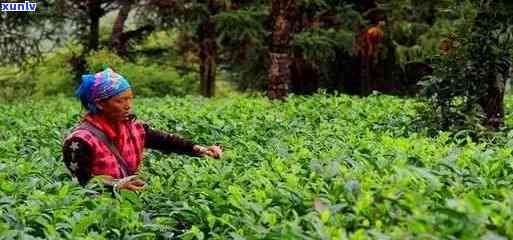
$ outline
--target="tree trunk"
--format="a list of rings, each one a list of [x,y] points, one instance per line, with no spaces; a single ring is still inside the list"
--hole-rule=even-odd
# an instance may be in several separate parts
[[[99,46],[99,22],[102,15],[103,17],[104,11],[102,7],[101,8],[101,3],[94,1],[88,4],[89,29],[89,30],[88,42],[87,51],[93,50],[97,50]]]
[[[291,78],[291,74],[290,67],[292,61],[288,53],[276,53],[270,52],[271,66],[269,72],[269,80],[267,96],[271,99],[286,100],[288,95],[288,85]]]
[[[372,63],[372,59],[369,58],[364,56],[360,56],[360,88],[360,94],[364,96],[369,96],[372,90],[371,81],[372,75],[371,77]]]
[[[320,74],[319,67],[314,63],[309,62],[306,60],[302,49],[298,48],[291,49],[292,55],[292,62],[290,67],[291,71],[291,78],[289,87],[290,87],[289,91],[298,94],[312,94],[316,92],[320,85]],[[298,16],[294,20],[293,33],[297,32],[301,32],[308,28],[320,27],[321,23],[321,18],[324,16],[316,16],[314,9],[305,8],[305,9],[298,9]]]
[[[396,62],[396,49],[395,45],[391,36],[392,31],[391,27],[391,23],[386,18],[385,22],[384,33],[384,39],[383,43],[386,50],[386,57],[383,64],[384,66],[384,74],[383,78],[384,82],[384,88],[385,92],[390,93],[399,93],[401,88],[400,84],[398,80],[400,76],[396,70],[401,68]]]
[[[298,94],[312,94],[316,92],[319,87],[320,83],[320,76],[318,67],[314,64],[308,63],[304,57],[303,53],[300,51],[295,51],[293,60],[291,67],[290,65],[291,73],[291,92]]]
[[[479,103],[483,110],[486,116],[486,120],[485,125],[490,128],[494,130],[498,129],[504,125],[504,101],[505,85],[503,79],[499,79],[501,78],[492,76],[493,80],[495,77],[495,82],[489,85],[486,94],[481,98]]]
[[[128,53],[128,40],[124,32],[124,26],[127,19],[132,6],[132,2],[130,0],[126,0],[121,2],[121,7],[114,23],[111,38],[111,45],[117,54],[121,56],[126,56]]]
[[[272,3],[272,11],[271,11],[273,22],[272,40],[269,52],[270,60],[268,91],[267,94],[270,99],[287,100],[288,88],[291,78],[290,66],[292,62],[290,50],[290,41],[293,30],[293,22],[296,12],[296,0],[273,0]]]
[[[213,97],[215,93],[216,67],[217,51],[215,26],[210,15],[206,19],[199,27],[200,49],[199,55],[200,59],[200,93],[205,97]]]
[[[217,55],[217,48],[216,39],[217,35],[215,31],[215,25],[212,18],[215,15],[220,11],[221,7],[217,4],[215,0],[209,0],[207,6],[208,10],[208,14],[203,21],[199,26],[198,31],[200,49],[199,53],[200,63],[200,92],[202,96],[207,97],[213,97],[215,94],[216,67]]]

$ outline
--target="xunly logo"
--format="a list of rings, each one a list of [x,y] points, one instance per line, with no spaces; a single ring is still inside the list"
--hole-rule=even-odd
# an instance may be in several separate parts
[[[8,2],[10,3],[0,3],[0,8],[2,12],[15,11],[35,11],[37,6],[37,3],[32,3],[28,1],[23,2],[25,3]]]

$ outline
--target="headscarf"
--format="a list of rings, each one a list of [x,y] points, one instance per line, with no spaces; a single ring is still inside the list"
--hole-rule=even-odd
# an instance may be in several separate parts
[[[81,84],[76,91],[75,94],[80,99],[83,106],[90,112],[94,114],[99,111],[96,102],[102,100],[115,96],[131,88],[127,80],[122,76],[115,72],[111,68],[107,68],[103,71],[95,74],[90,74],[82,75],[82,80]]]

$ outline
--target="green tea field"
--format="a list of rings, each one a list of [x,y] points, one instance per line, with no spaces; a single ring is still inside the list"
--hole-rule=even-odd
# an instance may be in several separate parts
[[[71,176],[63,163],[61,149],[63,137],[81,117],[82,111],[78,101],[67,97],[0,105],[0,239],[273,239],[513,239],[513,134],[504,133],[493,144],[488,142],[456,141],[447,133],[428,134],[426,129],[415,125],[415,102],[387,96],[373,96],[365,98],[319,94],[312,97],[293,96],[286,102],[272,101],[259,97],[234,97],[209,99],[196,97],[174,98],[137,98],[134,105],[138,119],[148,122],[155,128],[179,134],[201,144],[222,144],[225,152],[222,159],[202,158],[173,154],[167,155],[151,150],[147,150],[140,175],[148,183],[144,192],[117,191],[112,194],[94,180],[84,188]],[[506,125],[511,126],[511,116],[506,116]],[[511,99],[506,108],[511,112]]]

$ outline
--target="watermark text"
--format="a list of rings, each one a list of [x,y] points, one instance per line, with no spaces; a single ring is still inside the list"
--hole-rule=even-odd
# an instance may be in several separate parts
[[[36,11],[37,5],[37,3],[32,3],[28,1],[24,1],[26,2],[14,2],[4,3],[0,3],[0,8],[2,12],[6,12],[15,11],[15,12],[22,11],[29,11],[33,12]]]

